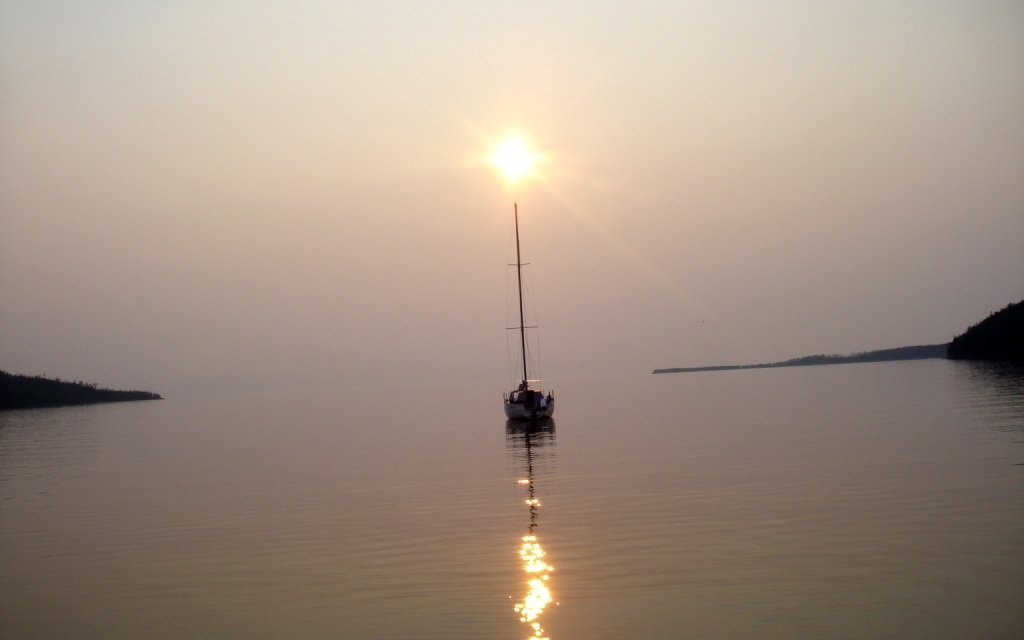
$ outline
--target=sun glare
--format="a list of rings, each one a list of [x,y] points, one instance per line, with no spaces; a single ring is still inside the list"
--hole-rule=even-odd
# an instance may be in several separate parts
[[[527,175],[536,164],[536,155],[531,151],[523,138],[518,136],[510,136],[499,145],[491,156],[491,163],[497,167],[507,181],[512,182],[518,181]]]

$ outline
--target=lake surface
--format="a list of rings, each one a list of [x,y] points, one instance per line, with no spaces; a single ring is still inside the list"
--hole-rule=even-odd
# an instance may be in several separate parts
[[[0,413],[0,638],[174,638],[569,639],[1024,638],[1024,373],[990,366],[933,360],[553,381],[559,408],[554,422],[530,433],[508,427],[501,412],[501,385],[365,389],[115,404]]]

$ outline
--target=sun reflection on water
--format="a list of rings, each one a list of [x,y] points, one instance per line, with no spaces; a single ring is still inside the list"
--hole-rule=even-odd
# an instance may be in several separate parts
[[[534,474],[534,446],[553,442],[554,426],[553,420],[535,425],[520,426],[509,423],[507,430],[510,440],[525,456],[527,477],[516,480],[518,484],[526,487],[528,496],[525,502],[529,511],[528,533],[522,537],[518,552],[522,568],[526,576],[526,593],[514,607],[521,623],[528,625],[530,633],[527,640],[549,640],[541,621],[545,608],[554,601],[550,586],[550,577],[555,568],[546,559],[546,554],[537,535],[540,501],[535,495]]]
[[[552,595],[547,583],[554,568],[544,560],[545,553],[535,535],[531,534],[522,537],[522,544],[519,550],[519,555],[523,563],[523,569],[529,577],[527,584],[529,588],[523,600],[515,605],[514,610],[520,614],[520,621],[530,625],[532,633],[529,638],[539,640],[549,640],[546,636],[540,622],[540,617],[547,605],[552,602]]]

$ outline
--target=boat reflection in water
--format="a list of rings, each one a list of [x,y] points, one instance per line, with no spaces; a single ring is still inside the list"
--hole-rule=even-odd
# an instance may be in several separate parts
[[[516,481],[526,489],[529,520],[526,535],[522,536],[518,552],[522,568],[526,576],[526,593],[514,608],[521,622],[529,626],[530,630],[529,640],[549,640],[542,625],[542,616],[545,609],[553,600],[550,584],[550,576],[554,569],[548,562],[537,533],[539,516],[540,502],[537,496],[534,478],[534,465],[547,457],[541,449],[554,444],[555,426],[553,419],[547,418],[530,422],[510,421],[506,422],[506,440],[508,448],[524,468],[525,476]]]

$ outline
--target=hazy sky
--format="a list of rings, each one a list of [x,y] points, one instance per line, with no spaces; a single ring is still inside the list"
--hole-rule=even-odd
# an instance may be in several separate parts
[[[1024,294],[1024,2],[1008,1],[550,2],[61,2],[0,0],[0,368],[164,392],[482,379],[509,380],[506,344],[507,263],[512,259],[512,201],[518,199],[543,342],[544,374],[556,388],[559,377],[649,370],[656,367],[758,362],[820,352],[842,352],[943,341]],[[509,190],[480,158],[509,130],[523,131],[546,156],[542,181]]]

